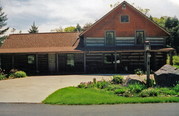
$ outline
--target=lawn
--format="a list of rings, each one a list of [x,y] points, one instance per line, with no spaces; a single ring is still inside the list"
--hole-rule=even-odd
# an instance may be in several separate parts
[[[84,105],[103,104],[118,104],[135,103],[164,103],[175,102],[179,102],[179,97],[141,97],[126,97],[118,96],[112,92],[99,89],[91,88],[83,89],[85,88],[68,87],[66,88],[65,88],[58,90],[52,94],[43,101],[43,103],[48,104],[56,104],[75,105]]]

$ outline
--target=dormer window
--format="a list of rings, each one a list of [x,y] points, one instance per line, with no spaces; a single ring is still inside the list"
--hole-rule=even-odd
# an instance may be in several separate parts
[[[125,2],[122,6],[123,11],[125,8],[126,10],[126,6]]]
[[[129,22],[129,16],[127,15],[121,15],[120,20],[122,23],[126,23]]]

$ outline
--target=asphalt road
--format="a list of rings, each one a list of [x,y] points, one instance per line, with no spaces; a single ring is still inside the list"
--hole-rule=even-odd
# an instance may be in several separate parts
[[[0,106],[0,116],[179,116],[179,103],[159,104],[129,104],[111,105],[102,105],[76,106],[56,105],[35,104],[7,104],[1,103]]]

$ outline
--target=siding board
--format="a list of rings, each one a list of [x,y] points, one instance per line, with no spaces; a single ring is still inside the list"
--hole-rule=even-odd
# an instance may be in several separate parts
[[[157,38],[147,37],[146,40],[149,41],[150,41],[151,45],[156,46],[160,46],[165,45],[165,39],[163,38]]]
[[[134,37],[116,37],[116,46],[133,46],[135,44],[135,40]]]
[[[105,46],[105,39],[103,38],[95,38],[87,37],[86,40],[86,46]]]

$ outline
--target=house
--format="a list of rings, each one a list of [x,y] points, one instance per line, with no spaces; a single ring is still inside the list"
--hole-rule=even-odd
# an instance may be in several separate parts
[[[68,33],[64,32],[60,33],[48,33],[26,34],[13,34],[8,37],[0,48],[0,52],[1,68],[7,70],[14,68],[20,69],[30,73],[97,73],[111,73],[115,72],[120,73],[127,71],[132,71],[138,68],[145,69],[145,60],[144,53],[145,55],[144,45],[145,41],[149,41],[151,45],[151,51],[150,49],[151,59],[151,70],[157,70],[166,63],[167,54],[171,53],[175,50],[172,48],[166,48],[166,39],[170,34],[147,17],[131,5],[125,1],[105,15],[91,26],[90,28],[85,31],[81,33]]]

